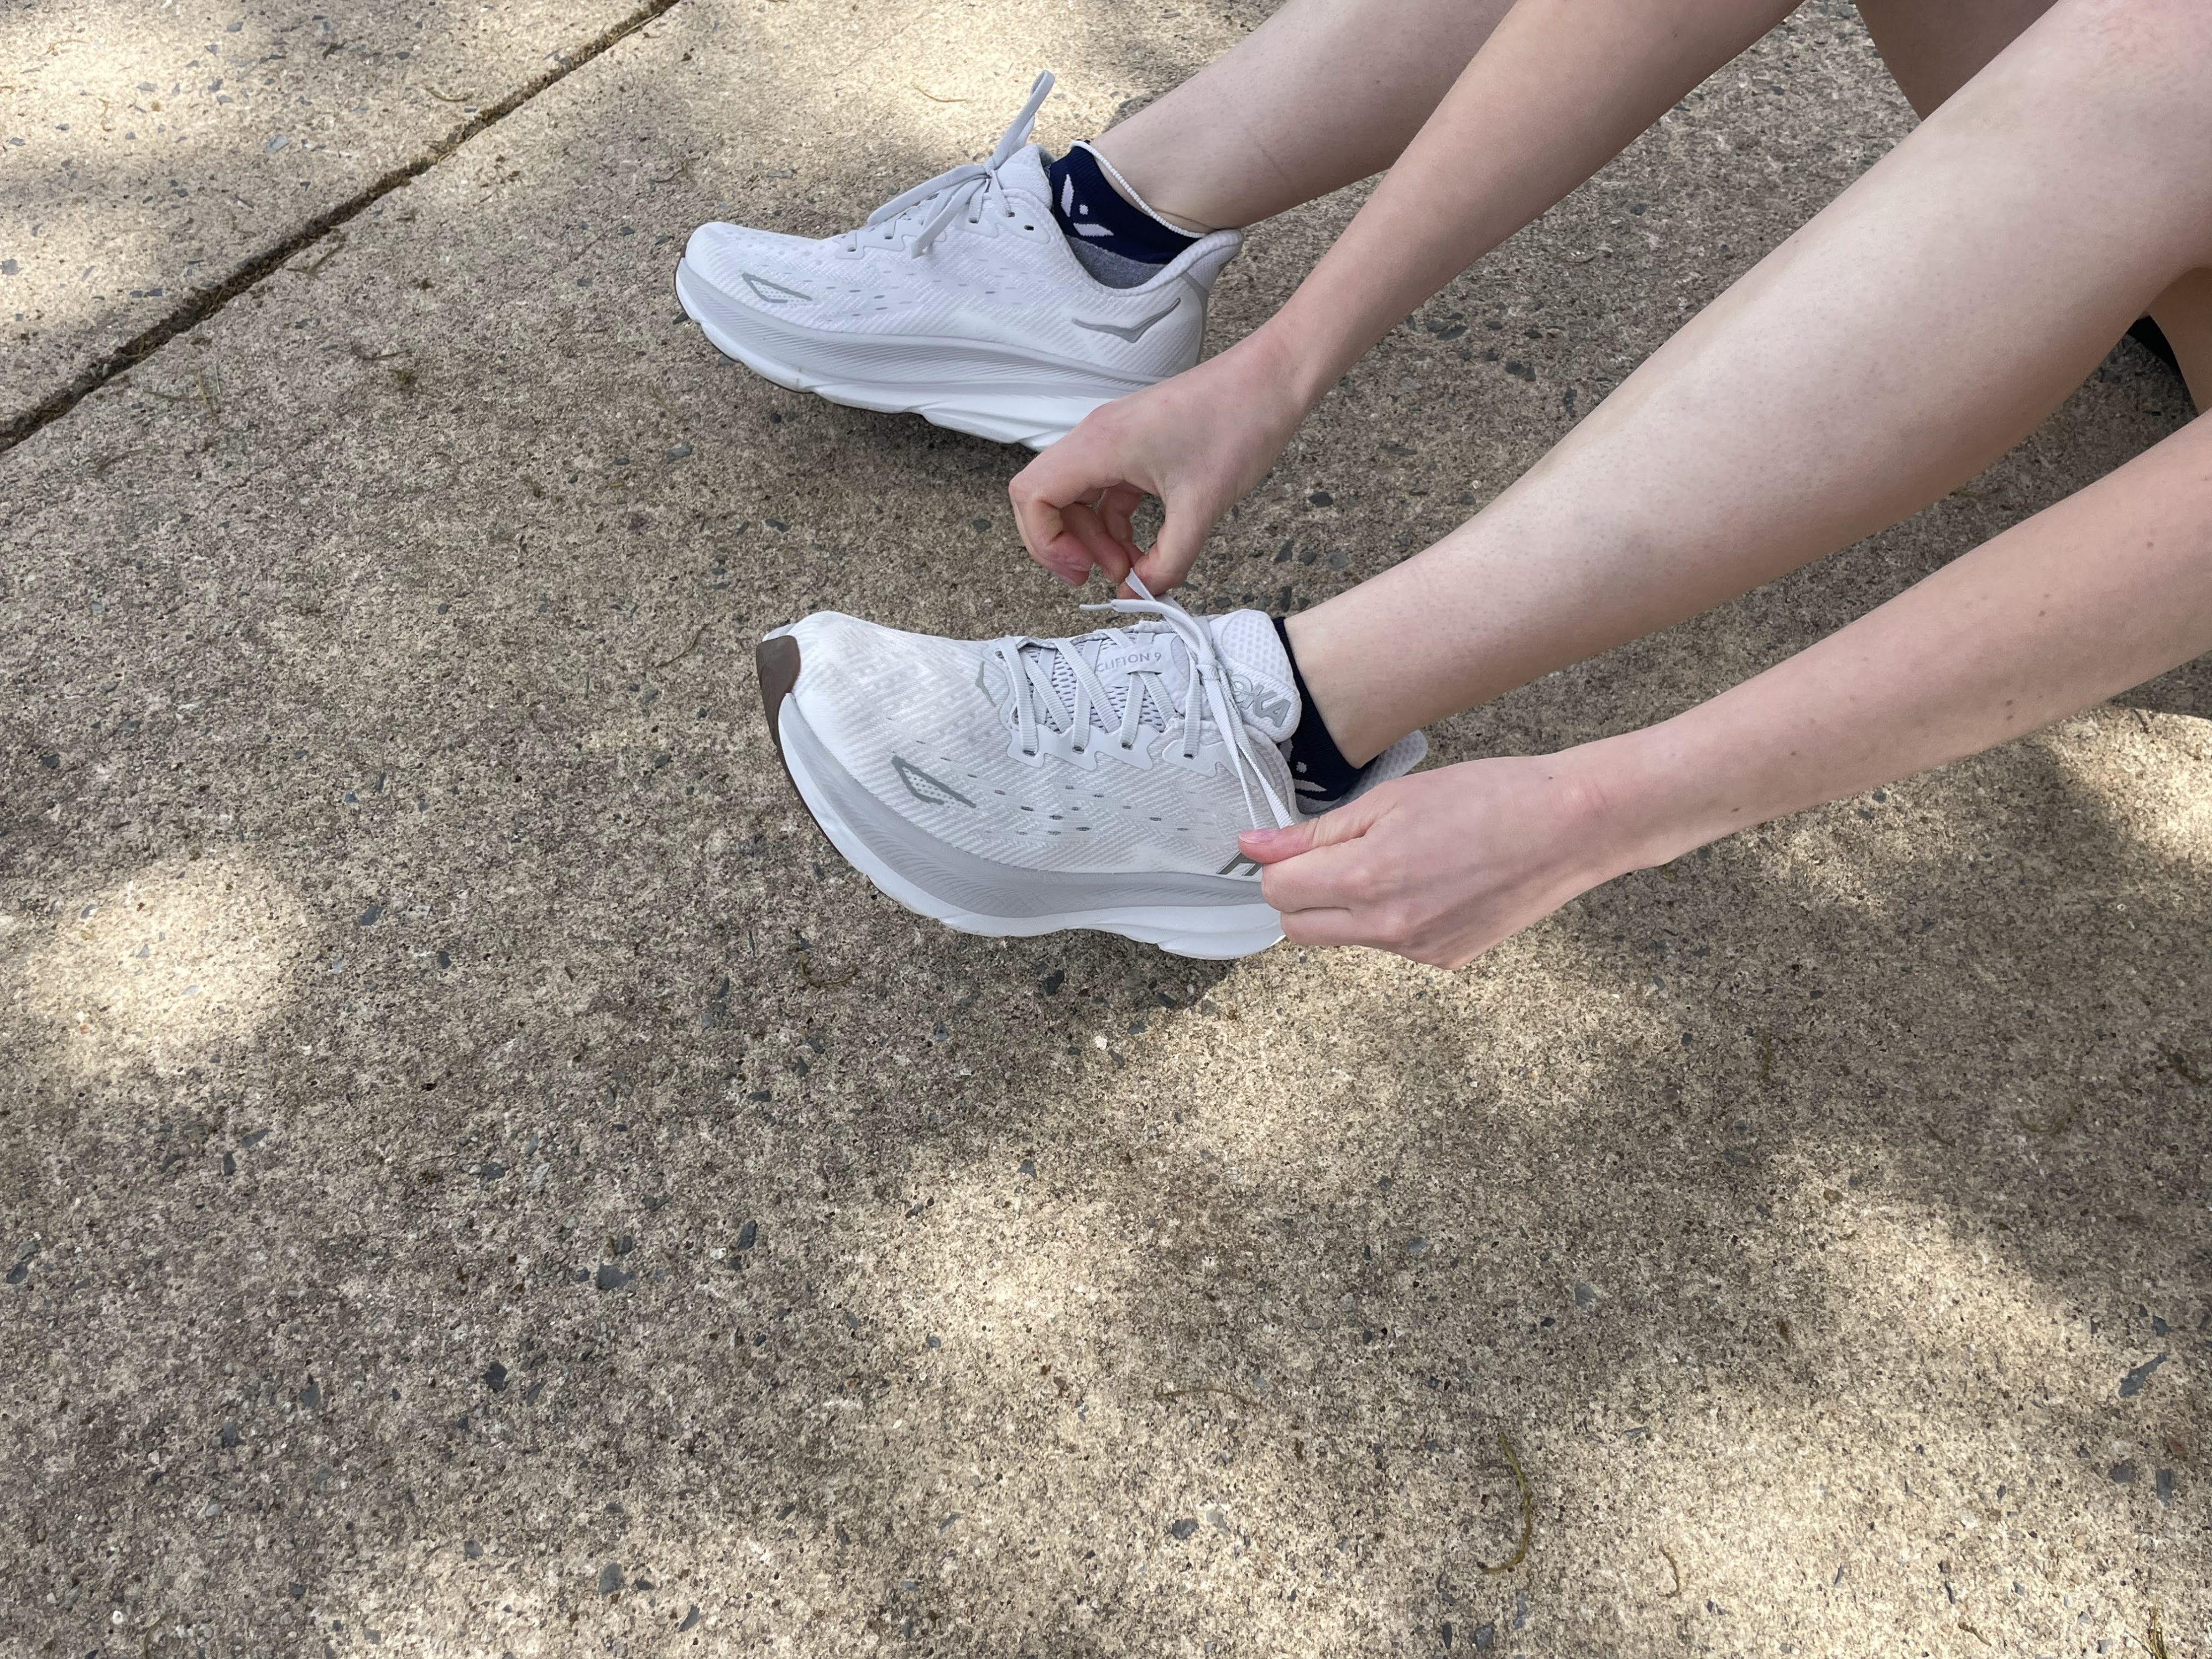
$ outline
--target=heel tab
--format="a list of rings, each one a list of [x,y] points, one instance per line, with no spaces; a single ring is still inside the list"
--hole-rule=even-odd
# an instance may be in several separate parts
[[[1190,282],[1201,295],[1206,295],[1224,268],[1241,252],[1244,238],[1242,230],[1231,228],[1212,232],[1181,254],[1168,268],[1169,271]]]

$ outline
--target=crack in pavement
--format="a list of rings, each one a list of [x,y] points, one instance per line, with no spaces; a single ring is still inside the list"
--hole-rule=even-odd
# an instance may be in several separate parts
[[[681,0],[645,0],[644,3],[578,48],[557,53],[556,65],[477,113],[449,135],[431,143],[419,156],[390,170],[343,202],[309,218],[288,235],[240,264],[220,283],[185,297],[174,309],[24,411],[0,423],[0,456],[70,412],[83,400],[138,365],[167,343],[215,315],[237,298],[392,191],[411,182],[475,137],[630,35],[671,12]]]

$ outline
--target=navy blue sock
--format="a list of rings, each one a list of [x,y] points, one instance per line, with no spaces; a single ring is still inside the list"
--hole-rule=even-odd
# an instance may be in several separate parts
[[[1301,706],[1300,723],[1287,744],[1286,755],[1301,805],[1310,810],[1320,810],[1337,804],[1357,786],[1369,768],[1350,764],[1329,732],[1300,672],[1283,617],[1272,619],[1290,664]]]
[[[1200,239],[1181,232],[1121,196],[1088,145],[1079,143],[1048,167],[1054,216],[1074,252],[1095,277],[1115,287],[1133,286],[1146,280]]]

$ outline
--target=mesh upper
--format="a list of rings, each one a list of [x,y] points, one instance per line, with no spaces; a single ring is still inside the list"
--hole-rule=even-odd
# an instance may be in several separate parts
[[[998,174],[1015,216],[1006,217],[995,193],[974,204],[977,223],[957,215],[921,258],[910,252],[930,209],[915,209],[892,223],[860,233],[857,248],[848,252],[842,235],[816,241],[723,222],[701,225],[687,245],[684,262],[740,312],[757,313],[765,322],[860,335],[987,342],[1055,356],[1143,381],[1164,378],[1194,363],[1202,343],[1206,293],[1242,243],[1235,230],[1209,234],[1139,288],[1111,288],[1092,278],[1071,252],[1048,207],[1049,188],[1036,146],[1012,156]]]
[[[1182,741],[1179,715],[1163,731],[1146,721],[1149,766],[1127,763],[1113,742],[1090,744],[1080,760],[1049,753],[1024,758],[1007,714],[1004,674],[988,645],[899,632],[836,613],[817,613],[786,630],[800,643],[802,669],[794,691],[802,715],[833,756],[867,790],[911,823],[965,853],[1024,868],[1094,872],[1156,870],[1218,874],[1237,857],[1237,835],[1269,819],[1264,799],[1249,806],[1211,718],[1206,719],[1197,768],[1171,763]],[[1256,757],[1282,800],[1293,799],[1289,771],[1272,743],[1259,743]],[[1180,696],[1187,672],[1177,640],[1174,669],[1164,677],[1170,696]],[[1267,619],[1251,611],[1277,651]],[[1117,631],[1143,636],[1141,626]]]

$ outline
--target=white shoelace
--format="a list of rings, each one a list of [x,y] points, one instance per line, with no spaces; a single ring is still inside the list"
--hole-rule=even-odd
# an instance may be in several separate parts
[[[1179,696],[1170,694],[1166,672],[1155,667],[1115,671],[1124,694],[1119,732],[1111,727],[1112,689],[1078,647],[1087,639],[1135,645],[1139,636],[1115,628],[1073,639],[1044,640],[1017,635],[995,641],[992,647],[1008,678],[1018,737],[1024,754],[1036,754],[1042,729],[1079,735],[1072,750],[1079,756],[1098,733],[1127,750],[1135,747],[1147,702],[1158,715],[1164,736],[1174,737],[1177,720],[1182,757],[1194,761],[1200,752],[1207,714],[1222,735],[1250,818],[1258,828],[1285,828],[1298,821],[1295,807],[1279,799],[1267,774],[1255,758],[1255,746],[1267,740],[1248,729],[1230,692],[1230,677],[1212,630],[1176,603],[1152,595],[1133,574],[1127,579],[1139,597],[1085,605],[1083,610],[1156,617],[1183,646],[1187,673]],[[1072,709],[1054,684],[1056,665],[1072,674],[1074,689]],[[1255,785],[1268,811],[1263,816],[1255,798]]]
[[[1011,219],[1018,213],[1008,202],[998,172],[1028,143],[1036,115],[1055,82],[1049,70],[1038,75],[1024,105],[986,162],[963,163],[893,198],[872,213],[861,228],[846,234],[841,240],[846,252],[856,252],[862,239],[877,232],[887,242],[897,240],[897,222],[941,196],[943,199],[924,223],[908,252],[914,257],[922,257],[954,218],[964,213],[970,224],[979,223],[983,212],[994,209]]]

